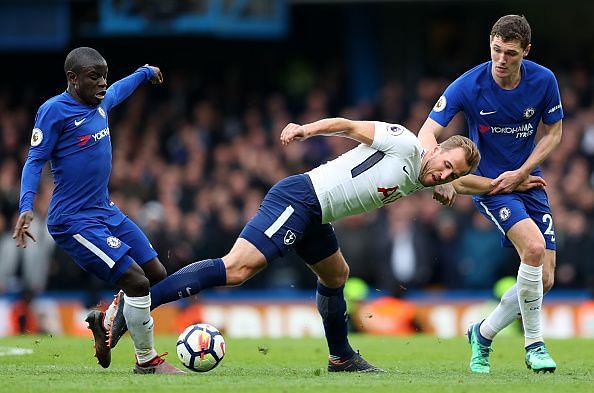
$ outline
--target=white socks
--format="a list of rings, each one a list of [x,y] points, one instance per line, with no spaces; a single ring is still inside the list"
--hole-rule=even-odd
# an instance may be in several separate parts
[[[517,280],[517,284],[518,300],[521,311],[525,337],[525,347],[535,342],[543,341],[541,322],[541,312],[543,296],[542,271],[543,266],[536,267],[521,263],[518,273]]]
[[[480,326],[480,331],[481,335],[489,340],[493,340],[496,334],[498,333],[521,316],[521,312],[518,300],[517,284],[515,284],[504,293],[498,305],[484,321]]]
[[[153,319],[150,314],[151,299],[149,295],[138,297],[129,297],[124,294],[124,306],[123,311],[127,326],[134,343],[135,350],[138,364],[142,364],[151,360],[157,356],[157,352],[154,348],[153,331]]]

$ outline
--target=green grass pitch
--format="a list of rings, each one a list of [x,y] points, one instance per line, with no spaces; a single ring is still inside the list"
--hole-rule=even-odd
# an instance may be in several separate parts
[[[492,373],[488,375],[474,375],[467,371],[468,346],[464,338],[444,340],[429,336],[399,337],[387,337],[352,335],[351,342],[370,362],[387,370],[385,374],[329,374],[326,370],[326,348],[324,338],[286,339],[226,339],[227,353],[221,365],[209,373],[191,373],[187,376],[133,375],[132,370],[133,361],[131,340],[127,335],[113,352],[112,366],[103,370],[93,359],[92,340],[81,338],[38,336],[8,337],[0,339],[0,392],[33,392],[37,393],[62,392],[84,393],[97,392],[192,392],[201,393],[224,392],[352,392],[365,393],[388,392],[442,392],[519,393],[530,392],[547,393],[594,392],[594,339],[547,340],[547,344],[559,367],[555,374],[536,374],[526,369],[523,360],[522,338],[502,338],[496,340],[492,357]],[[157,350],[169,352],[168,360],[181,366],[175,353],[175,336],[157,336]],[[10,355],[10,348],[31,349],[32,354]]]

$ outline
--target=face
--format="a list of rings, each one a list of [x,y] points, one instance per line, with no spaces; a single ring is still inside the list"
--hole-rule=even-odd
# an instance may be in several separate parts
[[[466,162],[464,151],[461,147],[449,150],[444,150],[438,145],[430,151],[425,154],[422,161],[419,179],[423,186],[430,187],[450,182],[469,173],[471,168]]]
[[[530,43],[526,49],[522,48],[519,40],[503,41],[500,36],[495,35],[490,37],[490,47],[491,57],[493,64],[492,72],[494,77],[502,79],[511,78],[519,74],[522,59],[527,55],[530,49]]]
[[[90,106],[96,106],[102,101],[105,95],[107,87],[107,80],[108,68],[106,63],[104,60],[102,63],[85,65],[78,74],[68,71],[69,91],[78,101]]]

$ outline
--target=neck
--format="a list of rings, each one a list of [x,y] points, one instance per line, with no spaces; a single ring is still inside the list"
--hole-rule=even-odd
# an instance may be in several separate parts
[[[77,101],[84,104],[84,103],[80,98],[77,93],[76,90],[73,85],[69,84],[68,84],[67,88],[67,92]]]

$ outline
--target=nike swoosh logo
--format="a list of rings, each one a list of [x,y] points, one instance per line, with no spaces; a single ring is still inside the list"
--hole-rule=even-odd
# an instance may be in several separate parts
[[[409,173],[406,168],[406,166],[403,166],[403,170],[408,176],[409,174]]]
[[[525,298],[524,303],[531,303],[536,301],[540,299],[540,297],[537,298],[532,300],[528,300],[526,299]]]
[[[150,321],[150,319],[144,322],[142,322],[142,325],[147,325]]]
[[[87,119],[85,118],[84,118],[80,120],[75,120],[74,123],[77,128],[80,124],[81,124]]]
[[[497,112],[498,111],[494,111],[486,112],[482,110],[479,113],[484,116],[485,115],[493,114]]]
[[[190,293],[191,287],[186,287],[185,289],[188,295],[188,296],[192,296],[191,291]]]

